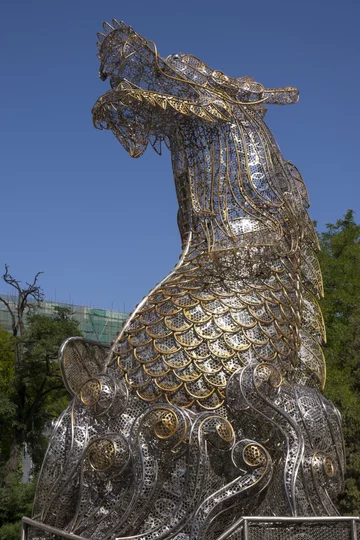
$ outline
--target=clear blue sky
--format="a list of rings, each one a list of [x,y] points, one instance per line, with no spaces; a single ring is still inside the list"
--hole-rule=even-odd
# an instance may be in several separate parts
[[[159,157],[150,149],[138,160],[131,159],[110,133],[97,131],[92,126],[91,109],[98,96],[107,90],[109,84],[99,81],[96,53],[96,32],[101,30],[102,21],[116,18],[132,25],[137,32],[155,41],[162,56],[177,52],[191,52],[214,68],[236,77],[250,75],[267,87],[296,86],[300,89],[300,101],[296,106],[270,108],[266,118],[285,156],[298,166],[308,187],[311,203],[311,217],[319,222],[320,227],[341,217],[348,208],[354,209],[360,222],[359,131],[359,34],[360,4],[358,0],[240,1],[185,0],[176,2],[160,0],[135,2],[115,0],[3,0],[0,7],[1,117],[0,149],[1,207],[0,219],[1,235],[0,264],[8,263],[13,274],[24,281],[29,281],[38,270],[44,271],[41,281],[47,299],[130,311],[174,265],[180,252],[176,220],[176,203],[169,154]]]

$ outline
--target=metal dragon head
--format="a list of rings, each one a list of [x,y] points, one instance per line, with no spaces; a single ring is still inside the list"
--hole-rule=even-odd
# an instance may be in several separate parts
[[[108,92],[99,99],[93,109],[95,127],[102,129],[111,129],[124,147],[132,157],[138,157],[144,152],[149,141],[157,150],[159,140],[166,139],[174,123],[173,116],[199,117],[208,122],[229,121],[239,113],[239,108],[244,106],[254,108],[263,116],[266,104],[278,104],[285,105],[298,101],[298,92],[296,88],[290,87],[275,89],[266,89],[250,77],[231,78],[220,71],[212,69],[195,56],[188,54],[173,54],[164,59],[159,56],[155,44],[139,35],[130,27],[113,19],[112,24],[104,23],[104,32],[98,34],[99,39],[100,77],[103,81],[109,78],[112,90]]]

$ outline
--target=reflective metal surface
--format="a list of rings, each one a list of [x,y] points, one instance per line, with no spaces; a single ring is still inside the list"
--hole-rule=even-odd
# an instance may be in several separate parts
[[[49,444],[35,498],[34,519],[80,538],[98,540],[119,538],[196,540],[243,537],[230,535],[241,515],[294,516],[336,516],[334,502],[343,485],[344,455],[339,412],[320,394],[325,382],[325,365],[321,345],[326,336],[318,301],[323,289],[317,255],[317,238],[307,212],[308,198],[302,177],[294,165],[284,159],[264,120],[267,104],[289,104],[298,101],[296,88],[266,89],[250,77],[230,78],[189,54],[170,55],[165,61],[158,55],[155,44],[136,34],[133,29],[114,20],[99,37],[100,78],[109,80],[111,89],[97,101],[92,112],[96,128],[110,129],[132,157],[139,157],[150,143],[159,154],[163,143],[170,148],[179,207],[178,218],[183,250],[179,263],[138,305],[110,350],[76,337],[67,341],[59,352],[64,383],[75,398],[58,421]],[[43,531],[41,538],[51,538],[52,533]]]

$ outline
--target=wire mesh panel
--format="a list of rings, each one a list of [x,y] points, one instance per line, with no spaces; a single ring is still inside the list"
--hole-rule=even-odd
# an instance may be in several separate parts
[[[282,518],[288,521],[278,521],[274,518],[256,519],[258,518],[244,518],[238,528],[228,535],[223,535],[220,540],[253,540],[358,540],[360,529],[359,518],[339,518],[338,522],[335,518],[327,518],[325,517],[314,521],[310,519],[294,518],[292,522],[287,518]]]
[[[351,527],[349,523],[323,523],[319,524],[311,523],[292,524],[294,525],[284,524],[263,523],[259,524],[250,524],[248,530],[248,540],[354,540],[351,531]]]

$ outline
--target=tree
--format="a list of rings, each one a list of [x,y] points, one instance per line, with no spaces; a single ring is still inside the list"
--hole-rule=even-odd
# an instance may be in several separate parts
[[[25,287],[9,274],[8,266],[5,266],[4,282],[16,288],[17,296],[15,307],[6,300],[0,297],[0,301],[5,304],[11,316],[12,324],[12,334],[5,338],[3,332],[0,333],[0,385],[3,391],[0,403],[0,426],[2,430],[1,445],[1,458],[5,464],[3,470],[3,483],[7,483],[18,469],[21,452],[26,442],[35,466],[41,461],[46,443],[45,430],[51,419],[59,414],[66,404],[67,395],[62,383],[60,372],[56,359],[59,346],[67,337],[80,334],[77,321],[72,320],[70,310],[56,307],[52,316],[36,313],[36,309],[43,298],[43,293],[37,282],[40,272],[36,275],[32,283],[27,283]]]
[[[348,210],[343,219],[337,220],[335,224],[328,224],[325,232],[319,234],[321,247],[320,260],[323,274],[325,295],[322,305],[328,339],[324,350],[327,364],[327,381],[325,393],[339,409],[343,417],[343,425],[347,459],[346,476],[346,489],[340,501],[341,512],[360,516],[360,225],[355,223],[353,211]]]
[[[26,362],[26,368],[23,373],[23,380],[26,386],[26,398],[24,410],[24,423],[26,427],[25,440],[30,451],[35,465],[41,465],[47,442],[44,429],[49,426],[51,421],[55,418],[64,410],[68,403],[69,397],[63,383],[57,359],[58,349],[62,342],[68,337],[81,335],[78,326],[78,322],[72,319],[72,313],[70,309],[56,306],[52,316],[41,314],[31,314],[28,318],[28,330],[24,337],[24,358]]]
[[[8,424],[14,421],[16,414],[16,407],[11,398],[9,391],[9,386],[14,379],[15,372],[14,351],[14,341],[12,335],[8,332],[1,328],[0,329],[0,433],[2,433],[0,450],[2,453],[2,449],[4,438],[4,433],[6,432]]]
[[[60,414],[67,404],[68,396],[62,382],[57,360],[57,352],[60,345],[67,337],[80,334],[77,322],[73,320],[71,310],[65,308],[55,307],[51,316],[38,313],[37,309],[43,298],[43,294],[38,282],[39,272],[31,283],[24,286],[10,275],[7,265],[3,278],[6,283],[15,287],[17,295],[15,304],[10,304],[4,297],[0,299],[10,313],[12,324],[12,333],[0,329],[0,478],[0,540],[15,540],[20,537],[21,515],[30,515],[36,482],[35,475],[28,484],[23,484],[20,463],[21,452],[26,444],[36,470],[41,464],[47,443],[46,431],[52,419]]]
[[[23,515],[30,516],[31,514],[33,501],[35,492],[36,482],[35,476],[29,483],[22,483],[21,476],[21,471],[17,471],[10,474],[6,486],[0,486],[0,540],[19,540],[21,527],[21,519]]]
[[[8,393],[8,397],[15,407],[16,411],[16,418],[12,418],[10,424],[13,428],[13,434],[8,458],[4,468],[5,473],[4,478],[7,479],[7,474],[16,470],[22,445],[24,442],[23,409],[25,402],[26,389],[23,380],[22,374],[24,366],[23,343],[23,338],[25,331],[25,318],[28,311],[37,307],[43,298],[43,294],[40,287],[37,283],[40,273],[36,274],[32,284],[26,282],[26,287],[22,287],[20,281],[15,279],[9,272],[9,267],[5,264],[5,272],[3,276],[4,282],[14,288],[17,294],[17,300],[14,307],[4,298],[0,296],[0,301],[5,305],[10,315],[12,323],[13,348],[14,352],[14,366],[12,381],[13,391],[12,395]],[[16,405],[13,399],[16,394]]]

